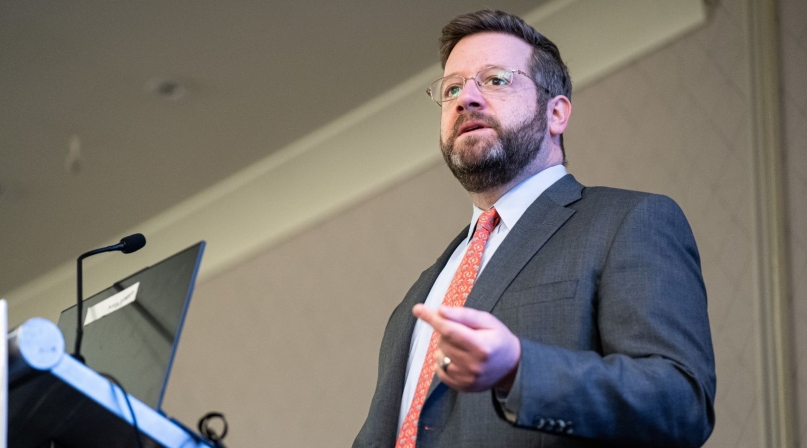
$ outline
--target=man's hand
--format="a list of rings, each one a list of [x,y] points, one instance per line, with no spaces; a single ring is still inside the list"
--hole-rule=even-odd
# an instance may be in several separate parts
[[[520,341],[503,323],[489,313],[463,307],[441,307],[435,311],[419,303],[413,309],[413,314],[432,326],[440,337],[433,362],[437,363],[436,372],[441,381],[450,387],[463,392],[479,392],[494,388],[505,393],[509,392],[513,382],[521,354]],[[439,366],[446,356],[452,360],[445,370]]]

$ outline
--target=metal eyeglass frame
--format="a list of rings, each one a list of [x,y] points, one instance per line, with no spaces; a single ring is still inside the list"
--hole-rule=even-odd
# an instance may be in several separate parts
[[[499,90],[504,87],[512,85],[512,77],[508,84],[500,86],[495,86],[499,88],[490,89],[489,87],[483,87],[481,80],[477,78],[481,73],[491,69],[500,69],[503,71],[520,74],[525,76],[533,82],[538,87],[539,87],[549,94],[552,94],[546,87],[536,81],[527,73],[519,69],[509,69],[497,66],[489,66],[484,68],[471,77],[466,78],[459,75],[453,75],[439,78],[432,82],[426,90],[427,95],[439,106],[442,107],[443,103],[447,103],[456,99],[457,97],[441,101],[435,98],[432,93],[433,92],[432,87],[439,81],[449,78],[459,77],[463,80],[461,87],[463,90],[468,80],[474,80],[481,92],[485,92]]]

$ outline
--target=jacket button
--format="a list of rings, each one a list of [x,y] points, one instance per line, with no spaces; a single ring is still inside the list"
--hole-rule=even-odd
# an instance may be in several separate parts
[[[564,430],[566,426],[566,422],[562,420],[558,420],[557,423],[558,428],[556,428],[560,431],[562,431]]]
[[[546,422],[547,421],[543,418],[537,418],[534,420],[534,424],[536,428],[537,429],[541,429],[545,426]]]
[[[550,430],[554,429],[554,427],[556,423],[554,419],[548,418],[547,421],[547,429],[551,429]]]

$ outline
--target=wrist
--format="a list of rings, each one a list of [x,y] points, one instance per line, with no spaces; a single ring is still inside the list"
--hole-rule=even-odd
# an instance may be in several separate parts
[[[515,349],[513,355],[512,366],[509,370],[494,386],[494,388],[498,393],[506,396],[511,390],[517,376],[518,368],[520,363],[521,349],[521,344],[519,339],[513,335],[514,344],[513,345]]]

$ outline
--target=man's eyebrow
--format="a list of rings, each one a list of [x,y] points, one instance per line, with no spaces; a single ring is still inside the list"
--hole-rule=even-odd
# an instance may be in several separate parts
[[[445,73],[443,74],[443,78],[453,76],[459,76],[463,77],[463,75],[461,73],[457,72],[454,72],[450,73]],[[474,72],[471,76],[472,77],[476,75],[479,71],[483,70],[488,67],[486,66],[481,69]]]
[[[505,65],[499,64],[489,64],[480,68],[473,73],[470,77],[476,76],[480,72],[492,68],[500,68],[506,70],[512,70]],[[451,73],[447,73],[443,75],[443,77],[456,76],[463,76],[458,72],[453,72]]]

